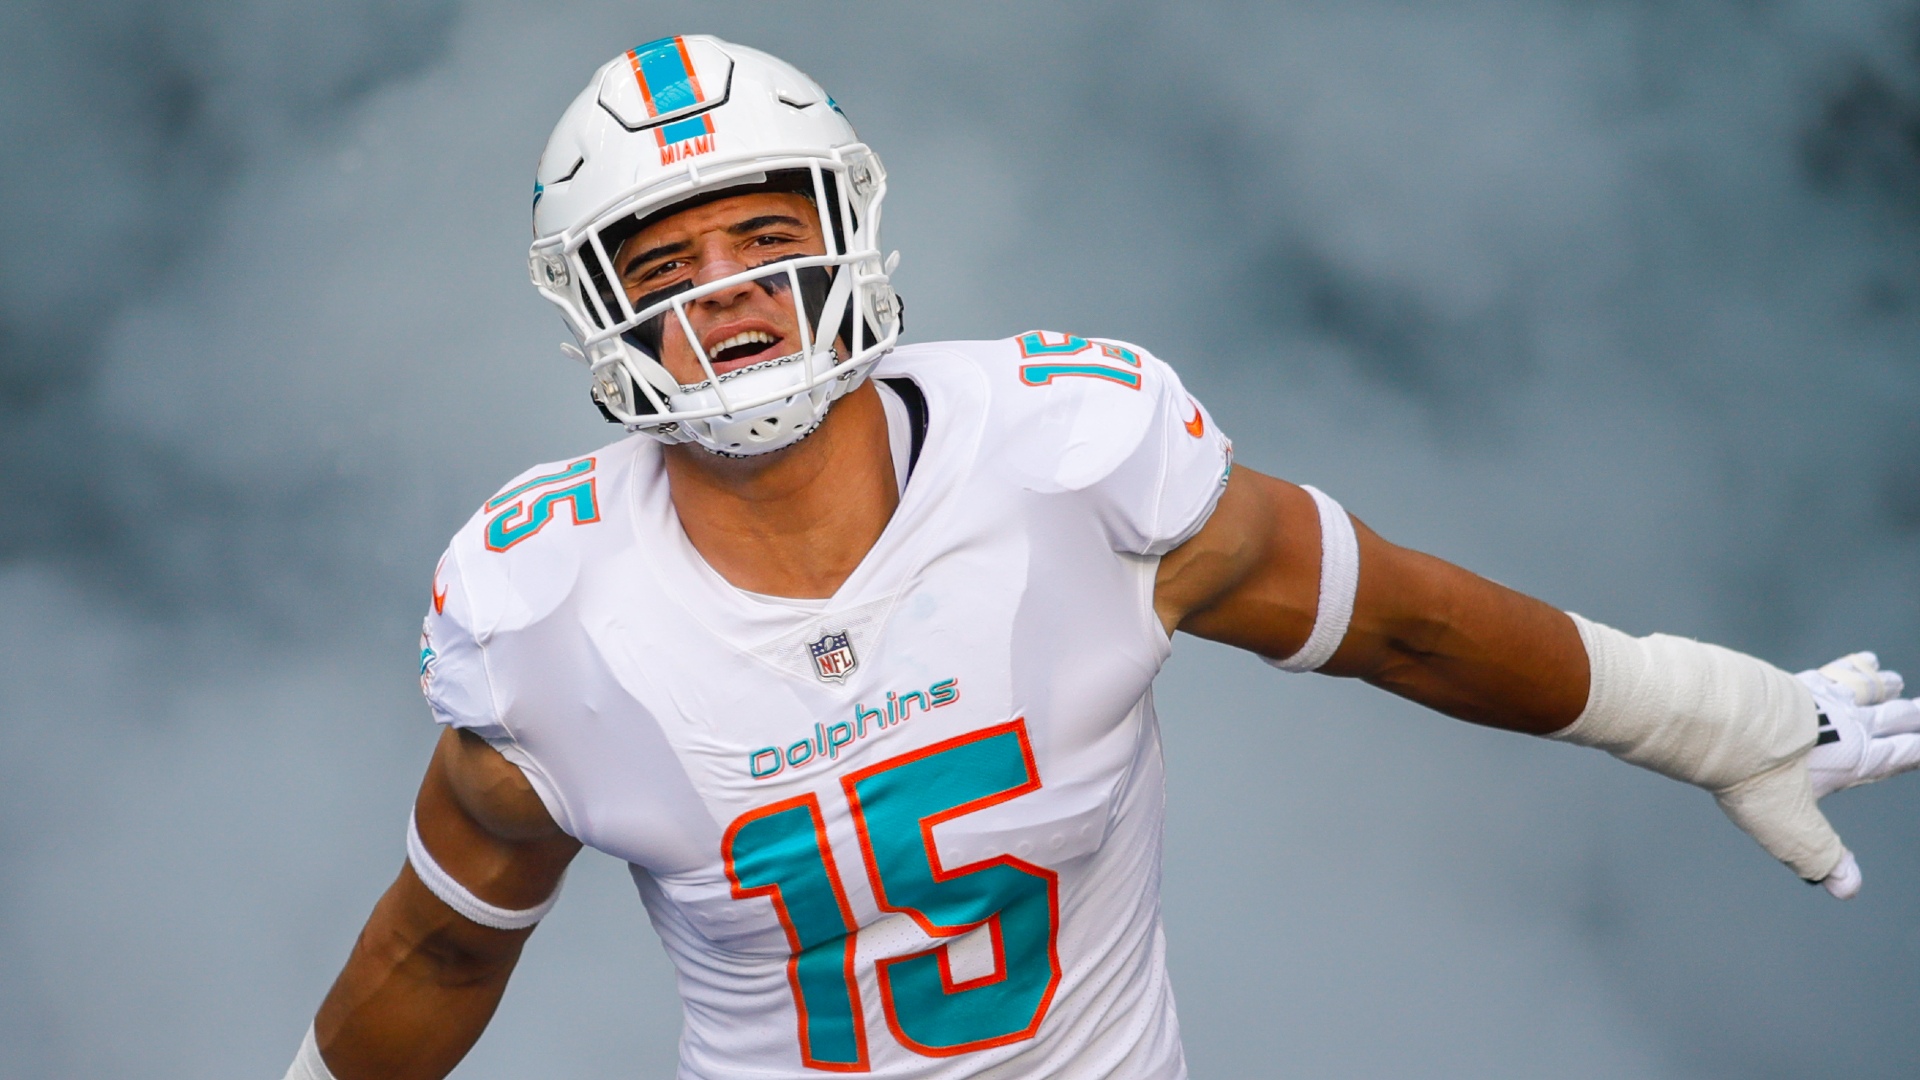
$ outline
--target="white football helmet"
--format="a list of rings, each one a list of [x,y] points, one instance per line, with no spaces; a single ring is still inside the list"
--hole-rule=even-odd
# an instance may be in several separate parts
[[[536,170],[530,271],[536,289],[559,307],[579,346],[562,345],[591,368],[593,398],[609,418],[668,442],[694,441],[718,454],[753,455],[790,445],[818,427],[832,401],[854,388],[899,337],[901,306],[887,279],[899,255],[883,259],[877,245],[886,173],[829,95],[798,69],[764,53],[707,36],[666,37],[628,51],[602,67],[556,125]],[[806,195],[818,211],[826,253],[781,260],[710,282],[630,299],[613,264],[620,243],[663,212],[734,192],[783,190]],[[689,304],[749,282],[794,305],[801,340],[798,351],[720,374],[688,317]],[[662,337],[676,330],[672,319],[706,374],[703,380],[684,386],[661,363]]]

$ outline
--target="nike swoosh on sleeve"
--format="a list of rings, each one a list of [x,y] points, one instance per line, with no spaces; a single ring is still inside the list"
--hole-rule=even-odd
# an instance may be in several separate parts
[[[1205,428],[1203,415],[1197,403],[1190,398],[1190,402],[1194,409],[1194,416],[1183,423],[1188,434],[1196,439],[1203,436]]]

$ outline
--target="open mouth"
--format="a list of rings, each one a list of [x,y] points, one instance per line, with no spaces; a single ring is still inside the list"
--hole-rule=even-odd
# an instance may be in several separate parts
[[[730,336],[708,347],[708,354],[716,372],[749,364],[776,356],[781,339],[772,333],[762,330],[745,330]]]

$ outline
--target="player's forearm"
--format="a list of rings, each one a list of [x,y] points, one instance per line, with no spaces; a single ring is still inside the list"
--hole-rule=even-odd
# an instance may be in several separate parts
[[[501,932],[476,925],[455,914],[423,887],[409,866],[382,897],[314,1021],[321,1055],[337,1080],[438,1080],[448,1074],[478,1039],[498,1005],[529,930]]]
[[[1345,557],[1357,580],[1349,621],[1327,641],[1331,659],[1288,670],[1309,670],[1360,678],[1458,718],[1507,729],[1544,735],[1574,722],[1584,705],[1587,688],[1586,656],[1578,632],[1565,613],[1433,557],[1387,543],[1357,520],[1344,541],[1329,539],[1320,507],[1306,489],[1237,466],[1207,526],[1199,535],[1161,560],[1154,601],[1165,625],[1279,660],[1304,649],[1328,616],[1320,591],[1329,572],[1328,553],[1340,543],[1359,545]]]
[[[1588,692],[1588,659],[1578,631],[1565,612],[1433,557],[1392,545],[1358,524],[1362,568],[1351,627],[1324,673],[1357,677],[1448,715],[1483,725],[1541,735],[1567,727],[1581,714]]]

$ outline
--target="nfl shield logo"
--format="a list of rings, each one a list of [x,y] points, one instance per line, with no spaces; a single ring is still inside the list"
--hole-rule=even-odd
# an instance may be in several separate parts
[[[840,682],[857,667],[857,662],[847,631],[825,632],[821,638],[806,645],[817,675],[823,681]]]

